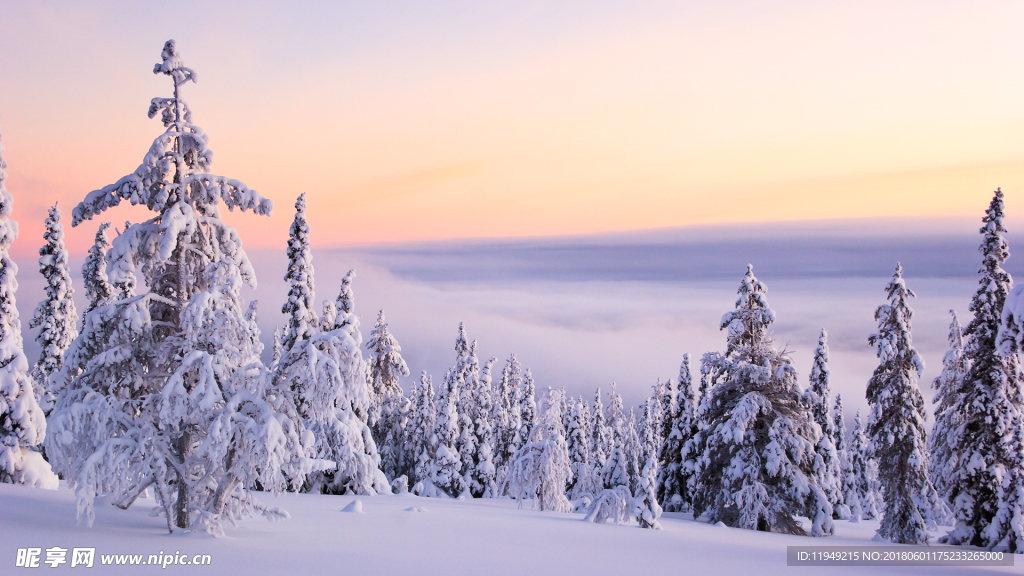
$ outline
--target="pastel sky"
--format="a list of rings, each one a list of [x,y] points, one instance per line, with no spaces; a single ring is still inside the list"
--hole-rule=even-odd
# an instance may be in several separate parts
[[[555,235],[713,223],[885,216],[979,216],[997,185],[1007,192],[1007,211],[1024,216],[1024,4],[1020,0],[692,1],[516,1],[240,2],[31,2],[0,0],[0,123],[22,237],[14,248],[23,258],[39,249],[45,207],[58,200],[67,213],[86,193],[133,171],[162,126],[145,116],[150,98],[169,95],[169,80],[150,73],[165,39],[175,38],[186,63],[200,74],[183,92],[215,150],[214,172],[242,180],[276,202],[273,218],[230,217],[249,247],[284,247],[294,196],[307,191],[314,242],[320,246],[463,237]],[[83,252],[96,227],[89,225],[68,234],[73,251]],[[118,209],[110,220],[142,219],[145,211]]]

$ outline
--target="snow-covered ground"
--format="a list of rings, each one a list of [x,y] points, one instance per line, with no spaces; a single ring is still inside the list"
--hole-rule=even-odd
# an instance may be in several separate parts
[[[786,547],[816,545],[870,545],[878,522],[836,522],[836,536],[818,539],[716,527],[692,520],[687,514],[665,514],[660,532],[631,526],[600,525],[582,522],[583,514],[564,514],[521,509],[511,499],[462,501],[421,498],[409,495],[365,497],[306,495],[261,496],[262,503],[286,508],[292,518],[274,524],[261,518],[247,519],[218,538],[195,534],[168,534],[162,519],[150,516],[153,500],[140,500],[127,511],[99,504],[94,527],[76,526],[74,494],[66,488],[55,491],[0,484],[0,574],[21,573],[14,568],[18,548],[96,547],[96,557],[92,570],[63,564],[56,570],[87,570],[85,574],[145,573],[160,569],[155,566],[101,566],[102,556],[140,554],[144,564],[150,554],[210,554],[210,566],[167,565],[167,572],[222,574],[359,574],[421,575],[648,574],[749,574],[824,573],[839,569],[842,574],[962,574],[1021,573],[1021,566],[977,568],[887,567],[798,568],[786,566]],[[361,502],[362,513],[341,511],[357,499]],[[40,563],[40,568],[50,573],[50,566]]]

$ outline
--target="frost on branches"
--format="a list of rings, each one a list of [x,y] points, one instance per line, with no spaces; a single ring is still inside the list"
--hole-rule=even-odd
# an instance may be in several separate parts
[[[818,482],[821,459],[815,450],[822,432],[814,422],[797,383],[797,375],[786,353],[775,348],[768,331],[775,317],[765,298],[766,286],[754,277],[750,265],[741,285],[735,310],[722,316],[721,328],[728,331],[726,354],[708,353],[702,361],[709,376],[708,389],[698,408],[699,431],[693,439],[686,465],[695,469],[692,481],[694,517],[706,515],[708,522],[755,530],[805,534],[796,516],[811,518],[813,537],[832,534],[832,507]]]
[[[76,490],[79,518],[91,524],[95,496],[106,493],[117,506],[126,507],[151,487],[169,528],[204,529],[218,534],[223,523],[257,511],[273,519],[286,513],[258,505],[247,489],[257,484],[265,491],[281,491],[301,484],[310,467],[288,392],[275,384],[258,358],[261,351],[254,306],[244,309],[239,292],[243,283],[255,286],[254,274],[236,231],[221,221],[219,204],[268,216],[273,205],[239,181],[208,173],[212,156],[205,133],[192,122],[189,106],[179,97],[180,86],[195,79],[195,73],[184,65],[172,40],[167,42],[154,72],[173,79],[174,98],[153,98],[149,116],[160,115],[167,130],[155,140],[139,168],[115,183],[90,193],[72,212],[75,226],[124,201],[144,205],[156,214],[148,221],[127,226],[110,248],[107,275],[120,294],[114,302],[96,307],[86,317],[82,332],[68,351],[59,376],[65,385],[51,415],[46,450],[53,464]],[[147,289],[136,295],[138,275]]]
[[[38,452],[30,449],[43,443],[47,425],[35,395],[33,380],[29,373],[28,361],[24,353],[19,316],[15,300],[17,266],[9,255],[9,248],[18,235],[18,223],[10,218],[14,199],[5,186],[7,164],[3,157],[4,147],[0,138],[0,482],[20,484],[52,489],[57,489],[57,478]]]
[[[958,464],[953,455],[959,450],[960,437],[963,423],[960,408],[959,390],[968,371],[969,361],[964,352],[962,329],[954,310],[949,310],[952,318],[948,338],[950,347],[944,356],[942,373],[933,381],[932,386],[937,391],[933,401],[936,405],[935,410],[935,421],[929,439],[929,474],[935,488],[944,499],[948,499],[949,490],[947,479],[955,475]]]
[[[111,245],[106,235],[106,230],[110,227],[110,223],[102,223],[98,228],[93,245],[89,250],[82,268],[82,274],[88,302],[87,309],[82,313],[83,326],[89,314],[97,307],[107,305],[114,299],[114,288],[110,283],[106,271],[107,263],[106,254]]]
[[[506,481],[508,485],[507,492],[518,500],[521,507],[523,497],[532,497],[539,509],[560,512],[571,512],[571,506],[565,495],[565,488],[572,475],[571,465],[562,424],[561,407],[564,403],[562,397],[563,391],[549,389],[543,404],[543,413],[539,422],[533,428],[529,442],[515,453]]]
[[[29,328],[39,328],[36,340],[41,347],[40,357],[32,369],[32,375],[36,388],[36,393],[45,414],[51,410],[57,391],[48,386],[49,375],[59,371],[66,351],[77,336],[77,313],[73,299],[73,291],[68,254],[64,242],[64,233],[60,210],[56,204],[48,210],[43,237],[46,243],[40,250],[39,267],[45,282],[45,298],[36,306]]]
[[[880,330],[869,337],[869,343],[876,348],[879,365],[868,382],[867,397],[871,410],[868,430],[873,452],[883,473],[880,477],[884,499],[884,510],[878,536],[896,543],[919,544],[928,542],[925,514],[922,510],[928,491],[927,458],[924,403],[916,381],[925,367],[922,360],[912,345],[911,332],[912,311],[908,301],[915,294],[905,286],[901,266],[897,264],[895,273],[886,290],[889,303],[878,307],[874,313]]]

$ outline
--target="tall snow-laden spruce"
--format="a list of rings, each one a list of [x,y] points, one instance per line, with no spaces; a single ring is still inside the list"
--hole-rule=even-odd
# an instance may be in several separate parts
[[[106,270],[107,264],[106,254],[110,247],[110,243],[106,235],[106,231],[111,225],[105,222],[100,224],[95,237],[93,246],[89,248],[88,253],[82,268],[82,276],[88,302],[86,309],[82,314],[83,326],[89,314],[97,307],[109,305],[114,297],[114,288],[109,281]]]
[[[949,310],[952,317],[948,338],[950,348],[943,357],[943,370],[933,381],[931,386],[937,391],[933,401],[935,405],[935,419],[929,439],[929,472],[932,483],[942,498],[949,501],[949,488],[946,481],[957,473],[955,469],[959,464],[953,456],[958,451],[963,422],[959,396],[963,378],[967,374],[970,363],[964,352],[962,328],[954,311]]]
[[[457,405],[458,395],[458,378],[453,369],[448,369],[437,399],[437,413],[433,431],[434,451],[429,482],[425,482],[425,492],[420,496],[444,496],[457,497],[463,494],[466,488],[465,480],[461,473],[462,459],[457,447],[459,428]]]
[[[692,495],[688,485],[689,480],[692,476],[692,468],[685,465],[684,449],[697,431],[693,388],[688,354],[684,354],[674,400],[664,421],[665,431],[665,438],[660,451],[658,471],[658,493],[659,501],[666,511],[675,512],[688,511],[692,503]]]
[[[1024,514],[1020,508],[1021,450],[1018,428],[1024,424],[1024,383],[1021,376],[1020,354],[1024,348],[1024,301],[1021,285],[1011,289],[1012,278],[1001,266],[1010,257],[1003,224],[1003,192],[997,189],[983,219],[979,287],[969,307],[975,316],[963,331],[966,372],[951,399],[959,424],[952,439],[947,432],[946,444],[951,447],[946,468],[945,489],[957,521],[947,539],[948,543],[1021,550],[1016,544],[1021,535],[1008,518],[1017,517],[1018,527]]]
[[[722,317],[721,328],[727,331],[727,350],[725,354],[707,353],[702,360],[702,371],[708,375],[707,391],[698,408],[699,431],[691,441],[686,464],[695,470],[692,481],[694,517],[705,515],[710,523],[722,522],[732,527],[797,534],[806,533],[796,516],[811,518],[811,535],[822,536],[833,533],[832,507],[818,480],[819,457],[814,449],[821,439],[821,428],[815,425],[797,381],[797,375],[787,354],[775,348],[768,329],[775,317],[766,300],[766,286],[753,275],[750,265],[741,283],[735,309]]]
[[[38,451],[31,449],[42,444],[48,427],[34,390],[34,385],[23,349],[20,320],[15,300],[17,266],[8,254],[11,245],[18,235],[18,223],[10,218],[14,199],[5,186],[7,177],[3,143],[0,137],[0,482],[20,484],[57,489],[57,479]]]
[[[902,276],[902,268],[898,263],[893,278],[885,289],[889,303],[877,308],[875,314],[879,331],[869,337],[869,343],[875,348],[879,363],[867,385],[867,399],[871,408],[868,430],[874,456],[878,461],[884,501],[879,536],[896,543],[919,544],[928,542],[924,505],[924,499],[928,492],[927,453],[924,401],[916,382],[924,368],[924,363],[912,345],[911,324],[913,313],[908,300],[916,295],[907,288]]]
[[[496,479],[498,486],[502,486],[511,458],[515,451],[515,439],[521,425],[520,395],[522,382],[521,366],[513,353],[509,358],[504,367],[500,378],[493,393],[493,414],[492,419],[494,430],[494,463],[496,470]]]
[[[43,237],[46,243],[40,250],[39,267],[45,282],[45,298],[36,306],[29,328],[39,328],[36,340],[41,349],[39,358],[31,370],[41,407],[47,415],[52,409],[54,400],[58,391],[49,385],[49,376],[60,369],[66,351],[77,336],[77,313],[73,299],[74,290],[72,284],[68,253],[64,241],[64,230],[59,208],[56,204],[48,210]]]
[[[176,528],[220,531],[222,523],[258,511],[273,519],[285,513],[259,505],[247,488],[258,484],[264,491],[280,491],[300,485],[311,466],[288,390],[273,383],[259,358],[261,349],[253,302],[246,311],[240,295],[241,285],[255,286],[255,275],[235,230],[221,221],[219,204],[268,216],[273,204],[237,180],[208,173],[212,157],[206,134],[192,122],[190,107],[179,97],[180,86],[196,79],[195,72],[184,66],[173,40],[166,43],[153,73],[168,75],[174,86],[173,98],[153,98],[148,115],[160,114],[167,130],[155,140],[139,167],[132,173],[88,195],[72,212],[75,226],[125,201],[151,209],[156,214],[145,222],[127,225],[109,250],[108,276],[121,295],[116,301],[95,308],[87,315],[82,332],[69,349],[59,376],[65,386],[50,417],[46,451],[53,465],[76,490],[79,518],[92,523],[94,498],[103,493],[124,509],[151,487],[170,531]],[[146,290],[136,295],[137,274],[142,276]]]
[[[821,437],[815,448],[822,461],[822,465],[818,473],[818,482],[827,495],[832,506],[835,518],[849,519],[849,508],[845,507],[841,483],[841,468],[839,455],[836,448],[834,424],[829,412],[830,383],[829,382],[827,332],[823,328],[819,336],[818,345],[815,350],[812,368],[809,377],[809,386],[804,395],[811,407],[812,416],[822,431]]]
[[[282,313],[288,316],[288,322],[285,326],[281,346],[284,351],[290,351],[297,341],[308,340],[317,332],[317,320],[314,308],[314,272],[309,234],[310,228],[305,218],[306,204],[305,193],[301,193],[295,203],[295,216],[290,228],[287,252],[288,260],[288,268],[284,279],[289,285],[287,301],[282,307]]]
[[[376,323],[366,343],[370,356],[368,364],[370,389],[376,404],[376,424],[371,426],[371,430],[378,445],[382,461],[382,468],[388,478],[394,479],[401,475],[410,476],[415,463],[408,458],[404,447],[406,434],[405,428],[409,421],[411,402],[404,397],[404,392],[399,382],[399,378],[409,376],[409,370],[401,354],[401,346],[388,329],[383,310],[379,310]],[[375,421],[371,415],[370,422]]]

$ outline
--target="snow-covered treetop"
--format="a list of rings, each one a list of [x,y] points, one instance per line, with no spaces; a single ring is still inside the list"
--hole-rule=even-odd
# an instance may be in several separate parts
[[[727,356],[742,345],[751,345],[763,339],[767,334],[769,327],[774,320],[774,313],[769,307],[766,297],[767,287],[753,275],[753,264],[748,264],[746,273],[741,282],[738,292],[739,296],[736,302],[734,310],[723,315],[720,325],[720,329],[728,329],[727,341],[728,345]]]
[[[289,318],[282,341],[282,348],[289,351],[297,341],[310,339],[317,332],[317,319],[313,309],[315,297],[313,257],[309,239],[310,229],[305,216],[306,205],[305,193],[301,193],[295,203],[295,215],[290,229],[287,252],[289,263],[284,279],[289,285],[288,299],[282,307],[282,313],[287,314]]]
[[[907,288],[902,277],[902,267],[898,262],[893,277],[886,288],[889,304],[880,306],[876,309],[875,316],[879,326],[879,332],[869,336],[869,343],[876,347],[876,355],[882,363],[901,360],[905,355],[920,377],[924,369],[923,361],[912,344],[910,327],[913,311],[909,304],[909,298],[917,296],[914,292]]]
[[[207,173],[213,160],[213,153],[207,145],[208,137],[202,128],[192,123],[188,107],[178,94],[178,87],[189,81],[196,82],[196,72],[185,67],[172,40],[168,40],[162,53],[163,61],[154,68],[154,73],[170,76],[174,83],[174,98],[153,98],[150,110],[150,119],[160,113],[167,130],[159,136],[134,172],[109,185],[90,193],[73,211],[72,227],[126,200],[133,204],[142,204],[163,216],[164,237],[159,246],[161,254],[170,254],[180,232],[179,227],[193,211],[205,215],[217,215],[217,202],[223,202],[228,209],[252,210],[259,215],[268,215],[274,205],[238,180]],[[234,235],[229,241],[239,245],[238,236]]]

